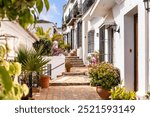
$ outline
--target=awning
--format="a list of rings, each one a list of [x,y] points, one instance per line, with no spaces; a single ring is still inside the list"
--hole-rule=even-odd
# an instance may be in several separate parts
[[[115,24],[115,22],[112,11],[111,9],[110,11],[104,18],[103,24],[98,28],[100,28],[105,25],[106,26],[116,25]]]
[[[90,13],[90,17],[96,17],[98,16],[101,17],[99,16],[103,17],[108,13],[110,9],[114,7],[116,3],[115,0],[97,0],[97,1],[94,6]]]
[[[107,16],[106,14],[106,17],[104,21],[104,25],[111,25],[115,24],[115,21],[113,16],[112,9]]]

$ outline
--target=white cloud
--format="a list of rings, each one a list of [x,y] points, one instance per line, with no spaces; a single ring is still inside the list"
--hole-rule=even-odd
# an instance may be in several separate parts
[[[60,15],[59,10],[54,3],[52,5],[51,3],[50,9],[51,13],[55,13],[56,15]]]
[[[61,16],[60,12],[59,11],[59,10],[54,3],[50,4],[50,8],[47,12],[45,7],[40,15],[40,19],[49,20],[54,20],[55,18],[55,16]]]

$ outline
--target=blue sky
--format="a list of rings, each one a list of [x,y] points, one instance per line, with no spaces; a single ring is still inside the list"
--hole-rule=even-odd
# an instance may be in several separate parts
[[[40,15],[40,19],[42,19],[56,23],[57,23],[57,26],[60,27],[62,23],[62,17],[63,9],[63,5],[67,3],[68,0],[49,0],[50,5],[50,9],[47,13],[45,9],[44,9]]]

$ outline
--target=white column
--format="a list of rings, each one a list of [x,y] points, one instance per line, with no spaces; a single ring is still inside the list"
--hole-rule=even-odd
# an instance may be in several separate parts
[[[88,23],[85,21],[83,21],[82,24],[82,43],[83,57],[83,61],[85,65],[87,62],[88,48],[88,37],[87,33],[88,29]]]
[[[148,90],[148,86],[149,72],[149,48],[148,33],[147,31],[148,27],[147,16],[147,12],[146,12],[144,7],[144,4],[141,0],[141,3],[139,3],[138,8],[138,19],[139,17],[138,23],[138,27],[139,31],[138,36],[138,50],[139,48],[138,53],[139,51],[138,56],[139,64],[138,69],[139,73],[138,74],[138,90],[137,95],[140,96],[144,96],[145,94]],[[143,5],[141,5],[142,3]],[[144,23],[141,23],[142,22]]]
[[[108,41],[108,29],[105,29],[105,38],[104,36],[105,40],[104,38],[105,42],[105,55],[106,53],[105,57],[105,61],[108,62],[108,44],[109,46]]]

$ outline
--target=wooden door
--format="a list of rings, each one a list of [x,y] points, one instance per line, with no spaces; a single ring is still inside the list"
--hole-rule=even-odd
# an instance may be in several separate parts
[[[134,90],[137,91],[138,91],[138,14],[135,14],[134,17],[134,51],[135,49],[134,54]]]

